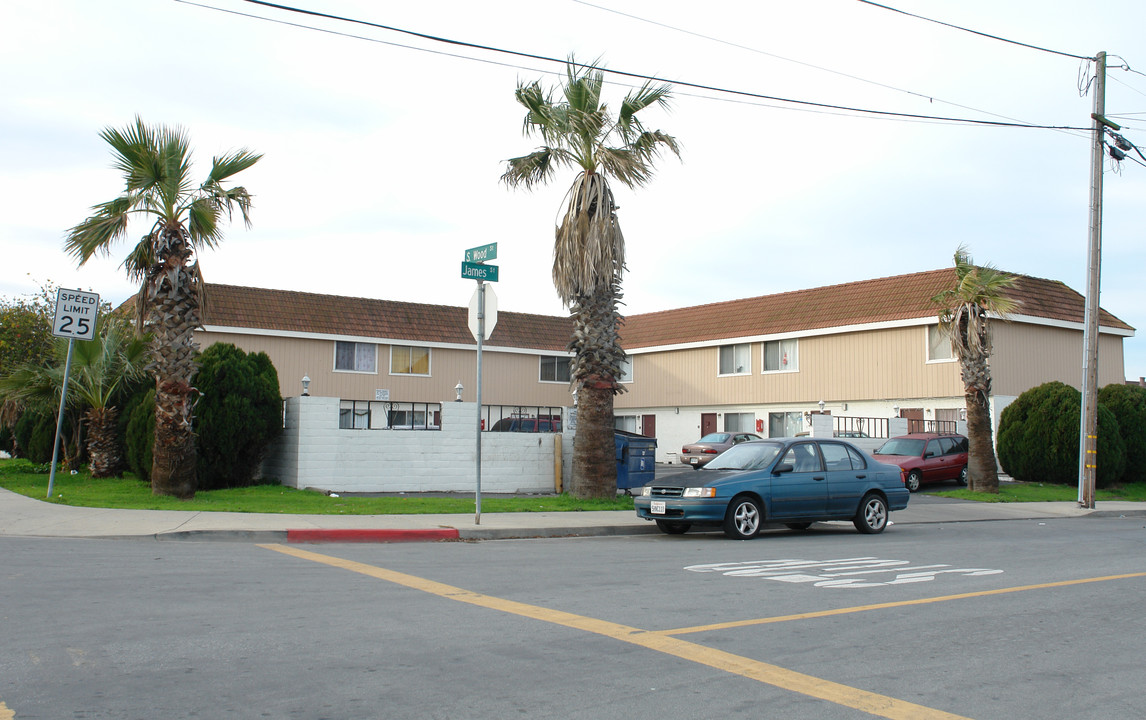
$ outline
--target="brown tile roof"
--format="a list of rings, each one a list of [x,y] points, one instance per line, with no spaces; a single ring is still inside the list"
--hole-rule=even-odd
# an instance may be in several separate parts
[[[930,317],[935,317],[937,311],[929,299],[955,283],[955,269],[948,269],[916,273],[630,316],[622,329],[622,345],[628,349],[655,346],[708,341]],[[1084,297],[1061,282],[1017,275],[1018,283],[1008,294],[1021,302],[1015,313],[1058,321],[1084,322]],[[1124,329],[1133,329],[1109,313],[1101,310],[1100,321],[1103,326]]]
[[[954,268],[943,269],[629,316],[621,330],[622,344],[626,349],[710,341],[934,317],[937,311],[929,299],[954,284]],[[209,284],[202,322],[207,325],[457,344],[474,344],[468,329],[468,308],[223,285]],[[565,351],[573,327],[570,318],[499,311],[497,324],[488,343],[493,346],[554,351]],[[1021,303],[1015,314],[1081,324],[1084,318],[1084,296],[1060,282],[1016,274],[1018,282],[1009,294]],[[1100,311],[1101,326],[1127,330],[1134,329],[1106,311]]]
[[[202,321],[206,325],[419,341],[428,343],[471,344],[476,343],[468,328],[468,308],[246,287],[208,283]],[[494,346],[556,351],[565,351],[573,325],[568,318],[499,311],[496,325],[487,343]]]

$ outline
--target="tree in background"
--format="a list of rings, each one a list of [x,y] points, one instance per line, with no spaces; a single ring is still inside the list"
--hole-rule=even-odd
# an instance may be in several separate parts
[[[226,187],[223,182],[255,164],[262,157],[245,149],[214,159],[206,179],[196,187],[190,177],[190,149],[187,134],[179,127],[149,126],[138,117],[125,129],[106,128],[100,135],[112,148],[115,168],[123,174],[126,187],[121,196],[93,207],[94,214],[69,230],[64,247],[83,265],[97,254],[110,254],[111,247],[126,236],[130,219],[139,214],[153,223],[122,263],[130,278],[142,283],[137,298],[137,323],[150,335],[149,358],[156,385],[156,427],[151,481],[154,494],[192,498],[196,488],[196,456],[192,414],[197,393],[191,383],[195,370],[195,330],[200,327],[203,283],[195,252],[215,246],[224,238],[220,221],[238,209],[248,227],[251,196],[242,186]]]
[[[88,341],[75,341],[65,408],[75,418],[82,417],[86,426],[86,447],[92,478],[108,477],[122,471],[123,462],[117,428],[118,403],[127,397],[132,385],[144,378],[145,342],[135,334],[129,324],[118,318],[105,316],[100,318],[95,339]],[[46,365],[26,364],[0,379],[0,399],[19,402],[39,410],[41,414],[51,414],[54,407],[58,410],[63,383],[69,340],[56,337],[54,362]]]
[[[52,314],[54,310],[55,289],[49,282],[35,295],[11,298],[0,297],[0,377],[8,374],[20,366],[32,364],[38,365],[46,363],[52,355]]]
[[[625,357],[618,331],[623,320],[617,308],[621,298],[621,282],[625,264],[625,247],[610,181],[615,180],[630,188],[642,187],[653,178],[653,162],[665,148],[679,157],[677,140],[663,132],[646,130],[636,115],[649,106],[668,107],[671,86],[646,83],[625,96],[614,119],[601,99],[604,72],[591,65],[579,65],[570,57],[559,101],[537,82],[517,84],[516,100],[527,109],[524,124],[526,137],[540,136],[543,146],[528,155],[510,159],[501,180],[511,187],[532,188],[552,180],[557,168],[571,168],[578,172],[565,198],[563,216],[555,231],[553,280],[559,296],[574,318],[574,331],[569,347],[575,354],[569,370],[579,404],[570,492],[579,498],[615,496],[616,490],[613,397],[624,389],[618,382]]]
[[[1014,285],[1016,279],[989,266],[976,266],[963,245],[954,254],[956,285],[934,296],[931,301],[940,307],[939,318],[941,328],[950,335],[953,350],[960,365],[966,405],[969,448],[968,480],[971,491],[998,493],[998,474],[993,442],[990,407],[991,381],[989,362],[991,347],[989,316],[1006,319],[1018,304],[1004,292]]]
[[[277,372],[267,354],[263,352],[249,354],[230,343],[215,343],[202,353],[194,383],[203,395],[194,412],[198,433],[199,488],[205,490],[247,486],[253,484],[268,445],[282,433],[283,407]]]

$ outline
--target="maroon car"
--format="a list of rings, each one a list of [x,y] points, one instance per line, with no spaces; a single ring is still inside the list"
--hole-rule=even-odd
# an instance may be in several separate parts
[[[872,455],[881,462],[898,465],[903,473],[904,483],[909,491],[916,492],[922,484],[955,480],[961,485],[967,485],[968,441],[966,437],[957,434],[913,433],[889,439]]]
[[[682,447],[679,460],[684,464],[690,465],[695,469],[702,467],[719,454],[736,444],[752,440],[758,440],[762,439],[759,435],[743,432],[718,432],[707,434],[695,442]]]

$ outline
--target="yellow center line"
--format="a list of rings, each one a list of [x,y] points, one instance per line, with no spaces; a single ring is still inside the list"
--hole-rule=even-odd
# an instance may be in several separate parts
[[[960,716],[815,677],[654,632],[588,617],[490,596],[418,577],[357,562],[278,544],[263,544],[263,548],[357,573],[449,599],[600,635],[765,683],[781,689],[805,695],[893,720],[968,720]]]
[[[764,618],[757,618],[706,625],[654,631],[649,632],[670,636],[792,621],[825,617],[877,610],[911,606],[965,599],[1099,582],[1142,577],[1146,576],[1146,572],[1071,580],[981,591],[919,599],[883,603]]]
[[[7,707],[4,702],[0,701],[0,720],[14,720],[15,716],[14,712]]]

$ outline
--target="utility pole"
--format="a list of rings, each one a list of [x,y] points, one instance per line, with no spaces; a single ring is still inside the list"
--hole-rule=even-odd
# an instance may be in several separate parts
[[[1083,374],[1081,387],[1082,399],[1080,430],[1079,485],[1078,501],[1081,507],[1091,509],[1095,508],[1095,494],[1097,462],[1097,415],[1100,271],[1101,263],[1101,237],[1104,149],[1106,52],[1099,52],[1095,58],[1096,68],[1093,125],[1087,289],[1085,302]]]

